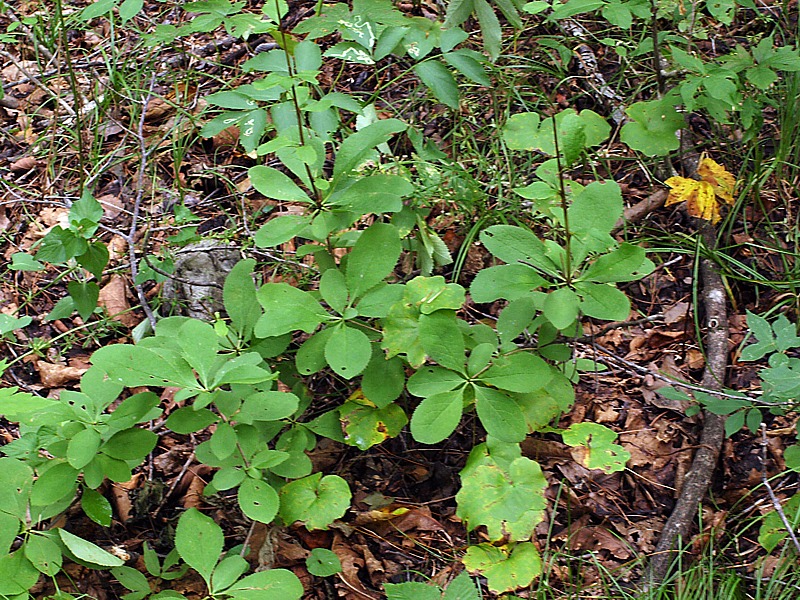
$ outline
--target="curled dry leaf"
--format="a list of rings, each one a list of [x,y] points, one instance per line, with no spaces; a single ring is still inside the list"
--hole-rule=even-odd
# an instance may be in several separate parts
[[[45,361],[36,361],[35,366],[40,375],[42,385],[46,388],[54,388],[61,387],[70,382],[77,381],[89,369],[49,363]]]
[[[118,321],[128,327],[134,327],[138,324],[139,320],[130,310],[130,305],[127,298],[128,290],[128,286],[124,277],[118,274],[111,276],[108,283],[99,291],[98,304],[106,310],[111,319]]]
[[[10,164],[9,167],[10,171],[15,173],[28,171],[34,169],[38,167],[40,163],[35,157],[30,156],[26,156]]]

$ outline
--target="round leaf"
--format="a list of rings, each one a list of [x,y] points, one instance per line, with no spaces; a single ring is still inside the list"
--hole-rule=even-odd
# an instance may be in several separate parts
[[[332,333],[325,346],[325,357],[328,363],[335,372],[346,379],[350,379],[360,374],[366,367],[370,360],[372,351],[369,339],[362,331],[346,326],[341,326]]]
[[[243,482],[238,491],[238,498],[239,504],[244,514],[252,520],[267,524],[272,522],[278,511],[279,499],[277,492],[266,482],[249,478]]]
[[[309,556],[306,560],[306,565],[309,572],[314,575],[321,577],[327,577],[333,575],[342,571],[342,565],[337,555],[330,550],[322,548],[316,548],[311,551]]]

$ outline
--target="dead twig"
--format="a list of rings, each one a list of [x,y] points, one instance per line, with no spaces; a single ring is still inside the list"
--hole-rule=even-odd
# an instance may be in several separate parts
[[[725,416],[716,415],[705,409],[703,427],[698,450],[681,487],[681,492],[674,509],[663,529],[648,568],[648,584],[658,584],[664,580],[676,554],[676,549],[681,541],[686,539],[698,508],[709,487],[716,465],[724,438]],[[710,259],[702,258],[700,266],[705,311],[707,360],[702,382],[704,388],[720,391],[724,383],[728,356],[728,324],[725,289],[721,277]],[[709,223],[702,225],[701,234],[707,247],[712,250],[716,243],[715,228]]]

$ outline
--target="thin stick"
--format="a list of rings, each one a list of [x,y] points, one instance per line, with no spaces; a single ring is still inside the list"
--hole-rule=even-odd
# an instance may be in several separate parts
[[[766,489],[771,501],[783,524],[786,529],[791,540],[798,553],[800,553],[800,543],[794,531],[794,527],[789,521],[778,498],[776,496],[767,477],[767,439],[766,424],[762,422],[760,427],[761,429],[761,474],[762,482]]]
[[[142,103],[142,109],[136,133],[140,148],[140,163],[137,175],[137,190],[132,211],[131,226],[126,238],[128,246],[130,261],[131,275],[139,300],[153,331],[156,329],[156,318],[146,298],[142,285],[136,283],[138,271],[135,243],[135,238],[138,226],[138,220],[144,192],[144,182],[147,160],[151,151],[147,147],[146,141],[143,132],[147,105],[151,97],[155,82],[155,73],[151,78],[149,89]]]

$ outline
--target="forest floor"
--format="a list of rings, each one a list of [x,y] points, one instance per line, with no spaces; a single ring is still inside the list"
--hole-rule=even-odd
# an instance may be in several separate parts
[[[75,387],[98,347],[131,339],[132,329],[145,318],[132,282],[124,232],[134,230],[139,254],[167,257],[185,243],[202,238],[223,239],[251,251],[247,236],[267,219],[270,204],[249,186],[244,169],[254,163],[225,131],[208,140],[198,137],[203,95],[247,78],[238,68],[260,42],[233,40],[223,30],[186,40],[183,56],[168,48],[141,61],[138,35],[127,29],[111,31],[101,22],[65,31],[69,62],[61,45],[49,63],[31,37],[2,51],[0,68],[5,97],[0,104],[0,251],[7,266],[15,253],[31,251],[47,231],[64,220],[82,185],[91,185],[105,210],[98,234],[112,257],[101,281],[99,304],[105,311],[85,322],[75,315],[46,318],[67,292],[61,269],[0,271],[0,312],[33,318],[31,325],[0,341],[7,361],[4,384],[50,398]],[[610,426],[631,456],[625,471],[609,474],[585,468],[572,449],[550,434],[531,436],[523,443],[523,453],[539,462],[547,478],[550,507],[535,536],[546,562],[547,586],[578,598],[598,597],[608,576],[621,581],[642,575],[640,559],[652,553],[698,445],[702,417],[686,415],[686,405],[656,394],[666,377],[699,382],[705,363],[695,282],[698,262],[694,224],[679,208],[658,206],[617,233],[654,250],[657,268],[651,275],[624,287],[640,318],[610,329],[587,320],[575,348],[577,356],[605,362],[609,370],[581,378],[574,408],[561,419],[560,426],[589,421]],[[142,543],[167,551],[178,514],[188,507],[200,507],[223,527],[230,543],[249,543],[248,561],[292,569],[306,586],[307,598],[380,598],[383,583],[422,579],[445,585],[461,567],[457,560],[469,539],[481,539],[481,531],[468,533],[455,514],[455,496],[468,452],[483,434],[478,421],[467,417],[453,436],[435,447],[417,443],[406,431],[365,452],[324,439],[309,455],[316,469],[342,476],[354,491],[351,509],[326,532],[258,524],[255,528],[239,513],[233,495],[202,496],[212,472],[194,459],[194,446],[210,434],[164,434],[145,466],[128,483],[108,485],[104,492],[114,506],[114,525],[103,529],[76,511],[61,516],[77,534],[131,558],[128,564],[142,567]],[[762,439],[745,428],[726,439],[710,491],[685,550],[696,559],[713,552],[745,579],[769,572],[781,559],[767,556],[757,542],[759,517],[773,508],[761,479],[766,472],[780,499],[798,491],[798,474],[786,471],[782,450],[796,438],[797,414],[786,416],[767,415],[767,464],[762,464]],[[763,239],[780,239],[794,224],[798,182],[770,178],[759,191],[761,201],[749,204],[721,234],[727,261],[718,261],[728,286],[730,358],[726,386],[740,391],[757,391],[759,364],[738,362],[738,350],[747,335],[746,311],[762,314],[776,307],[794,320],[797,303],[792,286],[768,283],[789,281],[785,261]],[[409,118],[426,125],[424,133],[466,167],[478,167],[473,183],[481,188],[480,160],[465,149],[495,143],[492,107],[479,92],[473,92],[455,117],[439,104]],[[475,224],[502,207],[486,194],[469,203],[444,199],[428,220],[455,256],[464,257],[459,273],[445,266],[440,273],[467,286],[477,271],[493,258],[468,235]],[[155,147],[138,225],[131,220],[139,158],[128,98],[121,93],[97,111],[75,105],[72,90],[76,85],[88,103],[98,98],[97,81],[104,85],[122,73],[138,72],[138,86],[150,92],[140,136]],[[321,74],[331,88],[352,93],[380,89],[379,102],[390,108],[421,92],[410,75],[379,89],[368,68],[329,61]],[[627,207],[665,188],[621,146],[610,143],[604,165],[622,188]],[[559,106],[610,111],[582,85],[578,60],[563,66],[572,77],[564,81],[539,73],[524,85],[547,91]],[[690,120],[698,152],[708,150],[733,173],[751,168],[733,133],[720,144],[719,131],[701,117]],[[122,594],[108,573],[71,564],[59,579],[61,587],[102,600]],[[305,571],[305,559],[312,548],[332,548],[345,566],[342,575],[320,582]],[[313,382],[320,412],[355,391],[319,375]],[[164,18],[172,2],[147,2],[136,23],[143,28]],[[191,574],[169,585],[189,597],[202,596],[202,580]],[[291,267],[256,254],[266,276],[292,278]],[[780,132],[768,107],[761,142],[765,155]],[[77,137],[66,122],[65,100],[86,115]],[[544,31],[542,24],[515,33],[518,52]],[[314,11],[315,2],[293,2],[288,19],[298,21]],[[501,306],[467,306],[471,318],[490,321]],[[158,310],[162,283],[143,282],[146,300]],[[44,9],[42,2],[14,2],[13,14],[21,17]],[[618,82],[613,53],[600,54],[600,70]],[[747,281],[735,271],[739,262],[762,274],[759,282]],[[0,440],[12,441],[18,433],[15,425],[0,419]],[[716,44],[745,35],[733,27],[715,33]],[[437,8],[410,4],[399,8],[432,17]],[[120,73],[109,70],[109,45],[118,50]],[[175,405],[169,388],[162,394],[162,406],[168,413]],[[2,29],[14,22],[9,13],[0,15]],[[53,591],[44,583],[40,595]]]

